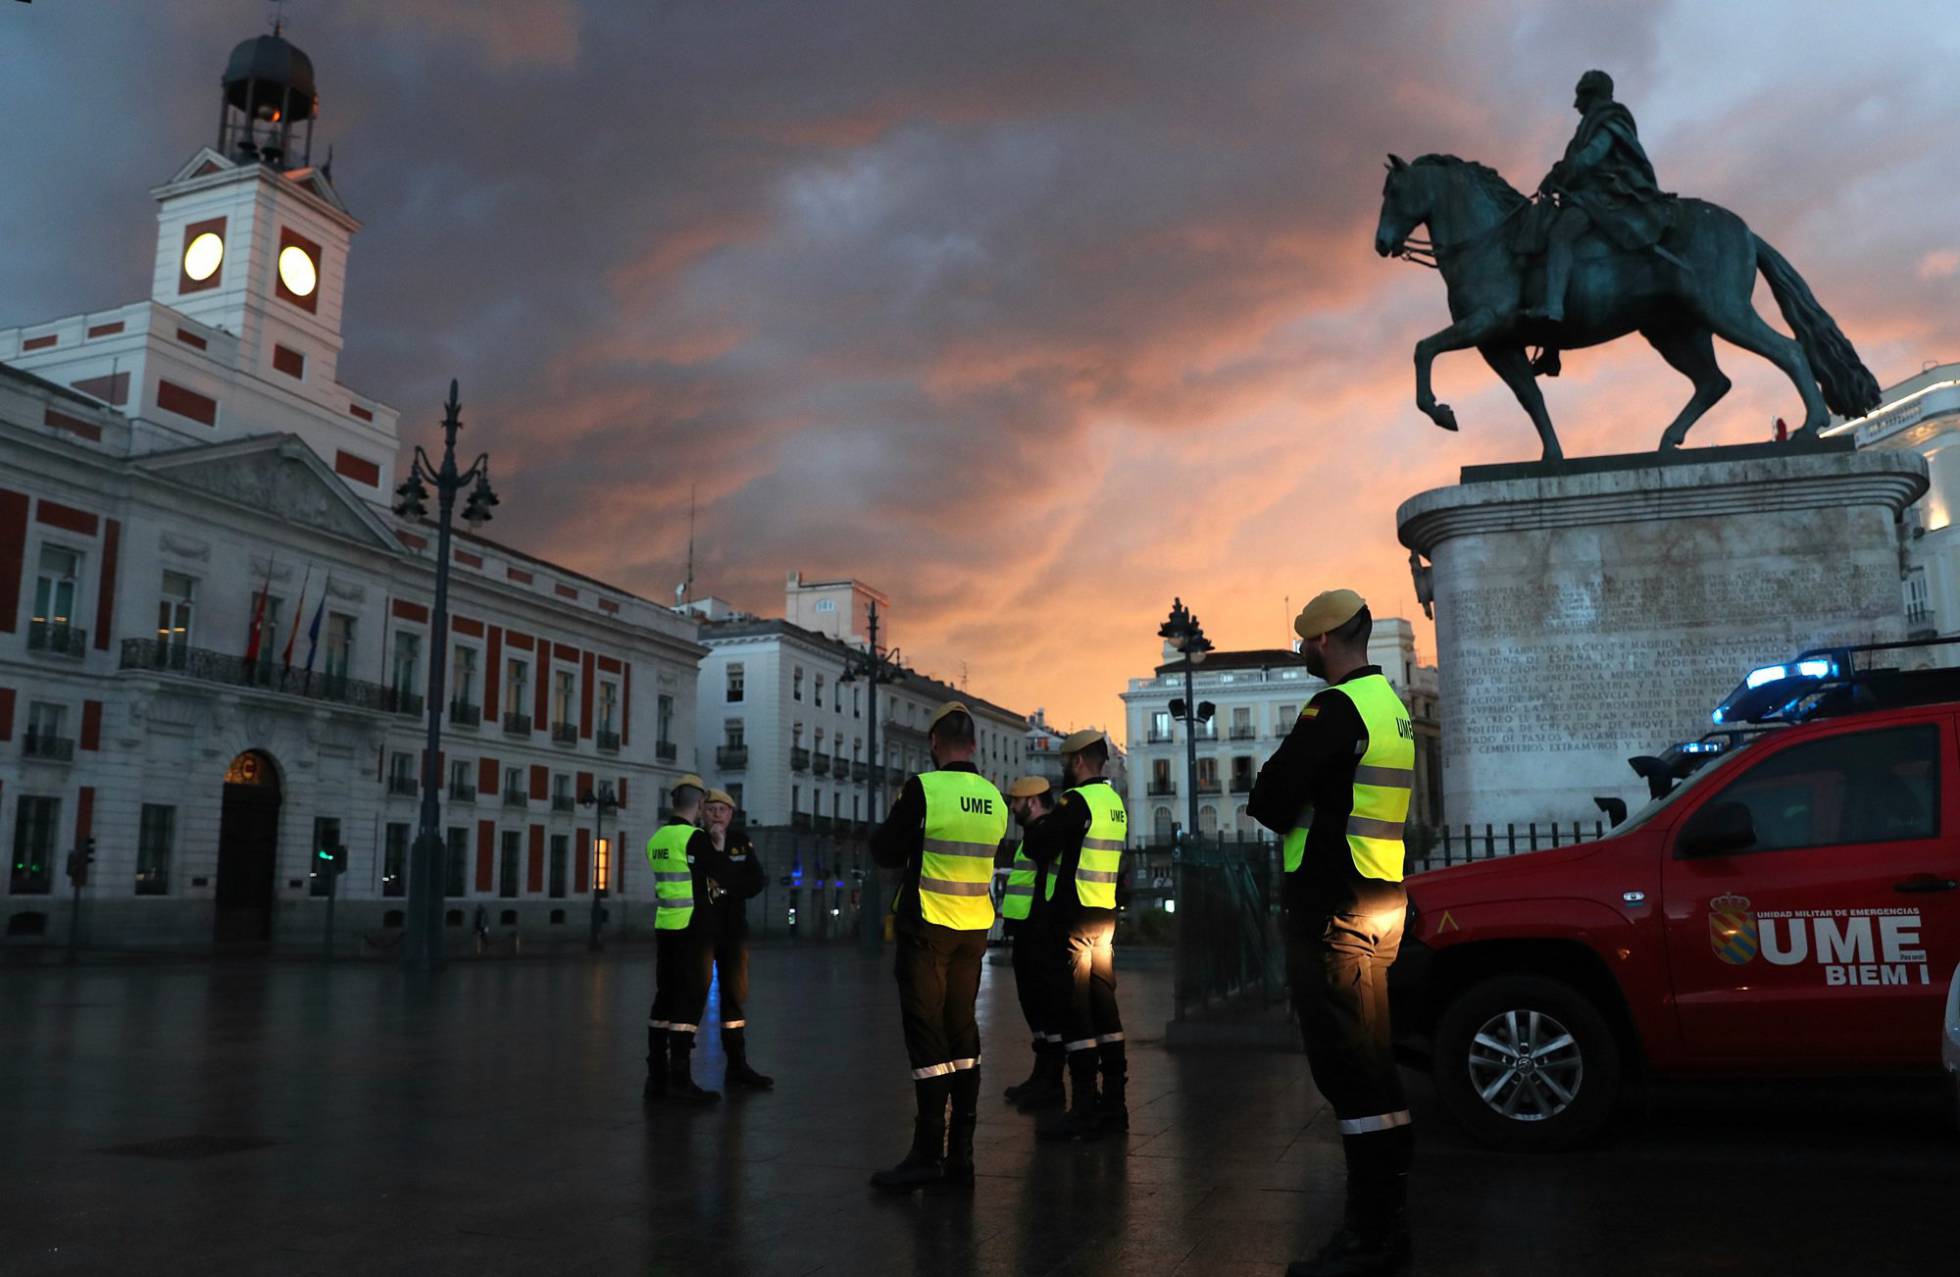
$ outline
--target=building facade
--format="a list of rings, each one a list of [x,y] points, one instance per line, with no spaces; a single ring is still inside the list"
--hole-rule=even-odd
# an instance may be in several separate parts
[[[9,870],[0,909],[9,943],[62,937],[69,920],[68,852],[92,842],[95,856],[78,900],[83,938],[92,945],[321,944],[328,880],[314,872],[321,846],[344,845],[349,869],[335,884],[337,948],[390,948],[398,939],[422,787],[435,531],[389,510],[398,444],[394,409],[337,381],[342,285],[355,222],[323,169],[287,166],[288,148],[233,122],[160,187],[156,267],[147,301],[0,331],[0,824]],[[450,564],[447,701],[438,759],[448,923],[459,941],[480,918],[493,933],[582,934],[602,868],[618,890],[609,910],[614,928],[650,929],[654,884],[622,851],[652,832],[662,792],[694,757],[695,622],[628,592],[459,529]],[[304,56],[274,35],[240,45],[231,65],[306,67]],[[524,500],[522,476],[498,476],[510,503]]]
[[[1193,699],[1213,702],[1215,717],[1196,728],[1198,834],[1205,839],[1258,841],[1272,838],[1245,810],[1259,769],[1291,729],[1302,707],[1327,685],[1307,672],[1301,657],[1286,649],[1211,652],[1193,674]],[[1162,848],[1188,820],[1187,725],[1173,717],[1169,702],[1184,695],[1183,665],[1168,648],[1165,661],[1150,677],[1131,679],[1124,694],[1128,734],[1128,797],[1133,845]],[[1416,778],[1410,818],[1412,824],[1441,825],[1440,738],[1436,668],[1418,663],[1411,623],[1399,618],[1377,619],[1370,645],[1370,661],[1380,666],[1408,707],[1417,732]]]
[[[1929,364],[1922,372],[1884,390],[1880,406],[1863,418],[1836,421],[1825,434],[1855,439],[1856,447],[1913,450],[1927,459],[1930,488],[1906,513],[1904,526],[1903,587],[1908,636],[1916,638],[1960,635],[1960,529],[1954,525],[1960,510],[1960,434],[1960,363]],[[1951,649],[1936,648],[1941,663],[1954,663]]]

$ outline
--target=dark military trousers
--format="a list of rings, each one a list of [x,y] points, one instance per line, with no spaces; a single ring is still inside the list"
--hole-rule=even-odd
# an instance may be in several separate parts
[[[1060,1003],[1054,1008],[1066,1049],[1070,1054],[1125,1041],[1116,996],[1116,979],[1113,967],[1113,939],[1116,922],[1115,910],[1080,908],[1066,918],[1057,920],[1055,943],[1059,950],[1059,979],[1053,986]]]
[[[749,954],[746,936],[724,936],[713,945],[712,958],[717,991],[719,1019],[722,1031],[739,1030],[746,1026],[745,1004],[749,993]]]
[[[921,1120],[931,1123],[943,1122],[946,1099],[951,1098],[954,1124],[971,1123],[976,1110],[980,1078],[980,1039],[975,1005],[987,946],[986,930],[957,930],[914,919],[895,926],[896,952],[895,968],[903,1030]]]
[[[1044,916],[1037,912],[1026,919],[1009,921],[1007,925],[1011,942],[1011,957],[1018,1003],[1035,1042],[1062,1043],[1061,1026],[1054,1010],[1056,982],[1051,975],[1055,946]]]
[[[710,987],[714,949],[711,932],[705,928],[688,928],[656,931],[656,989],[649,1017],[649,1069],[655,1069],[664,1035],[671,1033],[691,1035],[696,1034]]]
[[[1391,1045],[1387,974],[1398,954],[1405,918],[1400,889],[1369,912],[1319,915],[1290,919],[1287,958],[1292,1000],[1299,1021],[1314,1082],[1335,1112],[1347,1160],[1349,1225],[1365,1237],[1380,1237],[1400,1214],[1414,1146],[1409,1111]]]

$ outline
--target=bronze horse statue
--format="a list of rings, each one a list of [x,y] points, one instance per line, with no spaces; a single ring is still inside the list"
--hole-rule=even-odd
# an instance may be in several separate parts
[[[1510,388],[1537,428],[1547,462],[1563,456],[1536,380],[1537,371],[1556,368],[1544,360],[1535,368],[1526,348],[1569,349],[1602,344],[1636,331],[1693,384],[1693,395],[1662,435],[1660,450],[1679,448],[1689,428],[1732,387],[1716,363],[1712,339],[1716,335],[1779,366],[1797,387],[1806,413],[1796,438],[1814,438],[1831,412],[1858,417],[1878,406],[1877,382],[1795,269],[1733,213],[1701,200],[1681,199],[1657,252],[1623,252],[1591,232],[1578,244],[1563,322],[1548,322],[1523,315],[1538,268],[1513,247],[1530,202],[1489,167],[1447,155],[1424,155],[1411,163],[1390,155],[1375,246],[1379,255],[1431,258],[1445,280],[1453,323],[1415,345],[1417,406],[1439,427],[1455,431],[1455,415],[1431,390],[1431,365],[1439,353],[1474,347]],[[1756,313],[1750,296],[1760,270],[1796,340],[1775,331]],[[1412,246],[1411,233],[1426,224],[1429,240]]]

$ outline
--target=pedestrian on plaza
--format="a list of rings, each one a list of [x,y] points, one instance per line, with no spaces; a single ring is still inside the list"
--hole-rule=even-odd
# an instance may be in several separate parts
[[[935,770],[909,779],[869,845],[876,865],[902,870],[892,908],[900,1008],[917,1109],[911,1150],[895,1167],[873,1174],[871,1184],[887,1191],[906,1191],[935,1184],[969,1188],[973,1181],[973,1140],[980,1083],[980,1042],[975,1003],[994,912],[990,892],[995,859],[1008,827],[1007,801],[971,762],[976,749],[975,723],[965,704],[955,701],[941,705],[928,723],[928,746]],[[952,1111],[950,1136],[945,1118],[949,1099]]]
[[[751,1068],[746,1054],[746,1004],[749,986],[747,901],[762,893],[765,881],[762,868],[745,828],[733,825],[737,803],[725,790],[710,790],[703,805],[707,831],[715,846],[727,856],[735,874],[731,881],[710,884],[711,909],[716,916],[713,931],[713,963],[719,991],[719,1012],[726,1065],[725,1082],[753,1090],[772,1089],[774,1079]]]
[[[1025,845],[1026,830],[1054,808],[1052,785],[1045,777],[1029,776],[1014,781],[1006,792],[1009,806],[1024,835],[1016,849],[999,908],[1009,940],[1018,1001],[1032,1036],[1034,1062],[1029,1078],[1004,1090],[1005,1097],[1027,1112],[1060,1104],[1065,1099],[1063,1036],[1053,1007],[1055,947],[1048,937],[1044,868],[1028,857]]]
[[[1282,838],[1289,984],[1314,1081],[1335,1111],[1348,1170],[1344,1222],[1313,1259],[1290,1266],[1290,1277],[1351,1277],[1400,1271],[1411,1255],[1404,1203],[1414,1141],[1406,1100],[1391,1050],[1387,974],[1398,954],[1405,918],[1403,827],[1412,796],[1415,734],[1402,699],[1367,654],[1373,619],[1360,595],[1344,589],[1320,593],[1294,620],[1308,671],[1328,683],[1307,705],[1255,782],[1248,813]]]
[[[698,824],[707,787],[700,775],[686,774],[677,780],[670,793],[671,818],[647,842],[647,854],[656,882],[656,991],[648,1022],[647,1077],[643,1094],[648,1099],[671,1097],[693,1103],[718,1101],[719,1093],[699,1087],[692,1078],[690,1060],[712,978],[714,913],[710,905],[709,882],[732,882],[737,877],[731,863]]]
[[[1116,996],[1113,949],[1122,854],[1127,842],[1127,814],[1121,798],[1103,775],[1109,756],[1107,737],[1093,728],[1067,736],[1062,747],[1064,777],[1070,786],[1053,812],[1032,823],[1023,842],[1029,856],[1046,869],[1043,894],[1050,940],[1050,977],[1062,1034],[1070,1094],[1068,1109],[1037,1129],[1043,1139],[1087,1139],[1128,1130],[1126,1044]]]

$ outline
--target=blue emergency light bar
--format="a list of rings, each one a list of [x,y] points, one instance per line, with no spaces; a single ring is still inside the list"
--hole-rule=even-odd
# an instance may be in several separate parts
[[[1759,723],[1787,715],[1810,696],[1841,676],[1841,663],[1836,655],[1806,654],[1793,661],[1759,667],[1749,672],[1743,681],[1711,714],[1715,724]]]

